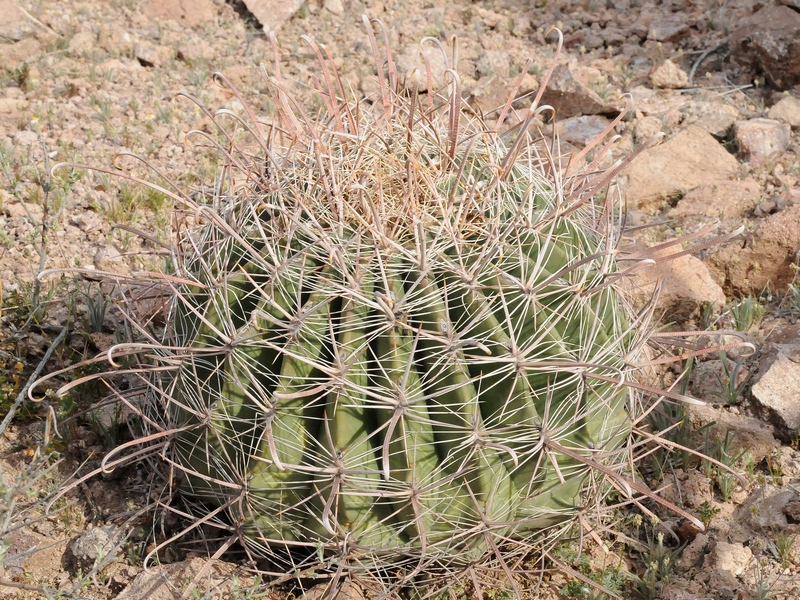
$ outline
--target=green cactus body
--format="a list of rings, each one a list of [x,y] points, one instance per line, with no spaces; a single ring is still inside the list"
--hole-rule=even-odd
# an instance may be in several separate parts
[[[385,111],[337,105],[330,120],[286,117],[287,145],[266,147],[267,174],[253,169],[225,202],[224,227],[213,220],[192,239],[192,258],[184,260],[181,276],[198,282],[179,291],[173,306],[171,340],[182,363],[165,388],[170,419],[177,428],[172,458],[182,472],[181,491],[224,510],[254,553],[272,556],[305,548],[323,561],[344,554],[370,569],[420,559],[449,564],[473,563],[495,547],[516,540],[528,542],[573,519],[587,501],[592,461],[615,469],[626,460],[622,448],[631,432],[627,362],[640,344],[628,307],[615,284],[614,230],[607,210],[574,192],[571,196],[529,139],[512,150],[479,119],[463,116],[454,127],[452,102],[428,111],[391,90],[392,103]],[[288,114],[279,84],[274,81],[278,105]]]

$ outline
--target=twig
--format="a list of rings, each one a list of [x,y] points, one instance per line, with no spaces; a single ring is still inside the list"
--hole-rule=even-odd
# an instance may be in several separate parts
[[[722,43],[703,52],[700,57],[696,60],[692,66],[689,74],[688,79],[690,85],[693,83],[694,77],[699,66],[707,57],[716,52],[720,50],[727,45],[727,41]]]
[[[59,346],[66,336],[68,327],[64,326],[61,331],[48,349],[40,362],[18,395],[14,403],[0,425],[0,435],[3,435],[6,429],[27,395],[29,389],[39,376],[55,350]]]

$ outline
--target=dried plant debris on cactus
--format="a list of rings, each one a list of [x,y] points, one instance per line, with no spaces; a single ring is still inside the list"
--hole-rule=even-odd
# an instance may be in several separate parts
[[[612,492],[652,516],[648,503],[659,502],[703,529],[701,520],[661,499],[635,478],[635,464],[652,446],[672,443],[645,425],[655,402],[693,400],[675,391],[654,387],[646,376],[650,367],[713,351],[682,342],[682,334],[653,334],[653,303],[634,308],[625,291],[630,274],[653,263],[649,253],[626,252],[622,245],[624,210],[614,178],[630,159],[598,168],[613,139],[605,141],[623,114],[579,154],[562,157],[557,140],[542,137],[535,126],[550,107],[539,105],[551,68],[529,109],[516,111],[512,87],[508,102],[493,114],[480,116],[462,101],[454,51],[440,46],[450,79],[445,89],[402,90],[382,25],[364,18],[381,82],[375,105],[349,97],[325,48],[306,39],[319,58],[320,75],[314,79],[321,111],[311,114],[297,102],[281,75],[276,40],[274,67],[263,69],[278,115],[265,122],[246,105],[243,119],[227,110],[209,114],[220,135],[192,132],[219,151],[224,161],[211,195],[191,195],[173,186],[151,185],[176,203],[176,220],[196,225],[175,230],[163,274],[136,273],[120,278],[118,303],[129,317],[136,338],[107,352],[113,367],[125,358],[125,371],[104,374],[116,395],[143,416],[141,436],[107,455],[102,468],[157,453],[175,474],[174,497],[166,504],[190,522],[184,535],[202,526],[224,531],[229,546],[238,541],[254,564],[277,580],[347,573],[371,575],[388,590],[467,570],[475,583],[502,578],[519,593],[519,573],[541,574],[551,547],[574,528],[603,517],[605,498]],[[169,315],[160,330],[132,299],[157,290]],[[122,375],[126,390],[113,384]]]

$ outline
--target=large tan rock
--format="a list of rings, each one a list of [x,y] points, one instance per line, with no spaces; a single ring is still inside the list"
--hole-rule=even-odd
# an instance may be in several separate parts
[[[702,128],[693,125],[675,135],[662,144],[644,151],[622,174],[627,177],[626,200],[631,208],[658,208],[673,201],[705,183],[733,178],[739,170],[737,160],[722,147],[712,135]]]

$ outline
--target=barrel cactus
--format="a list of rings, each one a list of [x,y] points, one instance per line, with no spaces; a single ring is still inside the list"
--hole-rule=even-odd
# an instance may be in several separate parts
[[[382,54],[368,23],[382,83],[376,104],[349,99],[331,62],[320,54],[319,113],[308,114],[294,102],[277,66],[267,77],[277,114],[272,124],[222,111],[214,117],[228,144],[215,143],[226,160],[213,197],[198,200],[163,188],[201,223],[183,233],[172,247],[171,273],[159,279],[169,295],[169,317],[162,342],[144,347],[154,366],[148,374],[153,404],[162,408],[161,431],[149,437],[170,440],[164,455],[177,474],[178,487],[201,517],[231,529],[252,556],[269,561],[269,572],[300,575],[322,569],[358,569],[408,580],[426,568],[455,569],[483,563],[498,572],[520,566],[526,553],[559,537],[613,487],[628,495],[636,485],[622,477],[632,460],[632,424],[640,417],[642,388],[635,378],[649,330],[645,314],[633,311],[622,288],[626,274],[642,260],[621,261],[619,195],[609,185],[621,162],[604,171],[574,155],[570,163],[554,143],[532,130],[542,92],[510,128],[511,99],[490,122],[463,104],[458,75],[449,68],[447,88],[401,91],[390,53]]]

